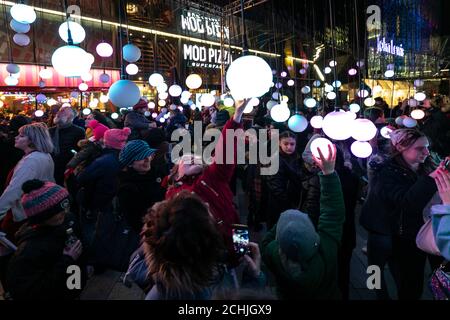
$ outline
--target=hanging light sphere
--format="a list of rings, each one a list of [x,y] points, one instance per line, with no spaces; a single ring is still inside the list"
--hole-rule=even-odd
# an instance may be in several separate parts
[[[288,122],[288,126],[290,129],[291,130],[297,133],[302,132],[308,127],[308,123],[307,119],[304,116],[296,114],[290,118]]]
[[[392,129],[387,126],[384,127],[380,129],[380,133],[384,138],[389,139],[390,139],[390,135],[392,131],[393,133],[393,129]]]
[[[354,103],[352,104],[350,104],[349,109],[350,111],[354,113],[358,113],[360,110],[360,106],[358,104]]]
[[[43,68],[45,69],[43,69],[39,72],[39,76],[43,79],[45,79],[43,80],[49,79],[53,77],[53,73],[52,73],[51,69]]]
[[[246,55],[238,58],[231,63],[226,74],[226,82],[234,98],[238,100],[242,100],[246,98],[261,97],[270,90],[273,77],[272,70],[265,60],[259,57],[252,55]]]
[[[366,98],[364,101],[364,105],[368,107],[373,107],[375,104],[376,103],[374,98],[370,97]]]
[[[424,85],[424,81],[420,79],[418,79],[414,81],[414,86],[418,87],[422,87]]]
[[[384,75],[385,75],[386,78],[390,78],[394,77],[395,73],[394,70],[387,70]]]
[[[56,100],[52,98],[50,98],[49,100],[48,98],[47,105],[51,107],[57,104],[58,104],[57,100]]]
[[[305,75],[307,72],[307,70],[305,69],[300,69],[299,73],[303,75]]]
[[[332,151],[333,149],[332,144],[330,140],[323,138],[320,137],[313,140],[310,146],[310,150],[315,157],[320,159],[320,155],[318,151],[319,148],[320,150],[326,160],[329,156],[329,147],[330,145]]]
[[[85,73],[87,74],[83,74],[81,77],[82,80],[86,82],[88,82],[92,80],[93,78],[92,74],[90,73]]]
[[[230,97],[228,97],[224,99],[223,102],[226,107],[230,107],[234,106],[234,100]]]
[[[99,104],[94,101],[92,101],[89,103],[89,107],[93,109],[97,108],[98,105]]]
[[[356,63],[357,67],[361,68],[365,66],[365,64],[364,60],[361,60]]]
[[[141,97],[141,94],[138,86],[133,82],[129,80],[119,80],[112,84],[109,90],[108,95],[111,102],[116,106],[120,108],[128,108],[132,107],[138,103]]]
[[[316,107],[317,103],[317,101],[313,98],[308,98],[304,100],[304,105],[308,108],[312,108]]]
[[[173,85],[169,87],[169,94],[173,97],[179,97],[182,93],[183,92],[182,88],[178,85]]]
[[[47,83],[43,80],[41,80],[38,82],[38,86],[41,88],[45,88],[46,84]]]
[[[80,91],[84,91],[88,90],[89,87],[88,84],[84,83],[80,83],[78,87]]]
[[[408,101],[408,105],[411,107],[417,107],[418,103],[419,102],[415,99],[409,99]]]
[[[279,82],[275,84],[275,86],[277,89],[281,89],[283,86],[284,85],[280,82]]]
[[[44,115],[44,111],[42,110],[36,110],[34,114],[35,114],[36,117],[42,117]]]
[[[425,100],[426,98],[426,94],[423,92],[419,92],[414,95],[414,99],[420,102]]]
[[[267,109],[270,111],[274,106],[278,104],[277,101],[271,100],[269,100],[266,104]]]
[[[87,115],[91,114],[91,109],[87,108],[84,108],[82,111],[83,115],[87,116]]]
[[[273,92],[272,97],[272,99],[277,100],[281,99],[280,98],[280,95],[278,91],[274,91],[276,92]]]
[[[159,99],[158,104],[160,107],[164,107],[166,105],[166,101],[164,100],[160,100]]]
[[[4,79],[5,84],[9,86],[14,86],[18,84],[19,82],[20,81],[16,78],[11,76],[9,76]]]
[[[16,74],[20,72],[20,67],[16,64],[10,63],[12,64],[7,64],[6,69],[8,73],[12,74]]]
[[[18,33],[14,35],[13,38],[14,43],[18,45],[19,46],[23,46],[21,47],[28,46],[30,43],[30,37],[25,34]]]
[[[151,100],[148,104],[149,109],[154,109],[156,106],[156,104],[152,101]]]
[[[186,86],[190,89],[194,90],[200,88],[202,84],[202,78],[197,74],[190,74],[186,79]]]
[[[100,98],[100,102],[103,103],[107,103],[109,101],[109,97],[106,95],[101,95]]]
[[[352,111],[347,111],[346,114],[348,114],[349,117],[353,120],[355,120],[357,117],[356,113],[350,112]]]
[[[329,67],[325,67],[324,72],[326,74],[330,74],[332,71],[333,70]]]
[[[128,62],[131,63],[133,63],[139,60],[141,56],[141,50],[136,46],[132,44],[128,44],[124,46],[122,50],[123,54],[123,59]]]
[[[25,33],[29,32],[30,28],[30,24],[26,23],[21,23],[13,19],[10,21],[10,25],[11,29],[18,33]]]
[[[151,113],[149,111],[145,111],[144,114],[145,117],[147,117],[151,116]]]
[[[169,108],[169,110],[173,111],[177,109],[177,106],[175,104],[171,104]]]
[[[373,92],[375,93],[376,91],[376,93],[384,91],[383,90],[383,88],[379,85],[377,85],[373,87]]]
[[[18,22],[25,24],[25,23],[29,24],[33,23],[36,19],[36,14],[33,8],[27,5],[23,4],[16,4],[11,7],[10,12],[12,18]]]
[[[281,103],[286,103],[286,105],[289,101],[289,97],[288,97],[285,95],[283,95],[280,100]]]
[[[192,93],[188,91],[183,91],[181,94],[182,97],[185,97],[190,98],[192,95]]]
[[[395,119],[395,122],[398,126],[402,126],[403,124],[403,118],[405,117],[400,116]]]
[[[181,96],[180,101],[183,105],[184,105],[188,104],[189,100],[189,97],[183,96]]]
[[[351,137],[352,131],[352,124],[353,120],[344,112],[339,112],[333,111],[335,112],[328,113],[325,117],[322,124],[324,133],[331,138],[335,140],[345,140]]]
[[[331,67],[335,67],[337,64],[337,62],[333,60],[329,62],[329,66]]]
[[[153,119],[157,118],[158,114],[156,113],[152,113],[152,115],[151,115]]]
[[[10,74],[11,76],[17,79],[21,78],[20,77],[20,72],[16,73]]]
[[[245,114],[249,114],[253,111],[254,107],[251,103],[250,105],[250,102],[249,102],[244,109],[243,113]]]
[[[424,118],[425,116],[425,112],[422,110],[418,109],[411,111],[411,118],[415,119],[416,120],[420,120]]]
[[[105,57],[104,58],[112,56],[113,52],[113,48],[110,44],[105,42],[102,42],[97,45],[96,50],[97,54],[101,57]]]
[[[351,76],[355,76],[357,74],[357,70],[355,68],[351,68],[350,70],[349,68],[348,74]]]
[[[342,85],[341,81],[337,80],[333,82],[332,85],[334,88],[340,88]]]
[[[295,81],[291,79],[292,80],[288,80],[287,85],[292,87],[293,86],[295,85]]]
[[[158,98],[162,100],[163,100],[167,99],[169,94],[166,92],[162,92],[158,94]]]
[[[203,106],[208,107],[213,106],[215,102],[215,98],[212,94],[208,93],[206,94],[202,94],[200,98],[200,101]]]
[[[81,48],[77,46],[67,45],[59,48],[53,53],[52,58],[52,64],[56,72],[61,75],[65,77],[79,77],[84,74],[89,73],[91,66],[90,59],[87,53]]]
[[[325,89],[325,92],[330,93],[328,92],[333,92],[334,90],[333,86],[332,86],[327,83],[325,85],[324,91]]]
[[[43,102],[47,99],[45,95],[41,93],[42,94],[38,94],[36,97],[36,100],[39,102]]]
[[[280,74],[282,78],[285,78],[287,76],[287,72],[283,71],[284,72],[280,72],[282,73]]]
[[[288,106],[289,105],[282,103],[284,104],[279,104],[274,106],[270,111],[270,115],[272,119],[276,122],[284,122],[288,120],[290,116],[290,110]]]
[[[407,127],[408,128],[412,128],[417,126],[417,121],[415,119],[408,117],[407,117],[403,119],[403,126]]]
[[[366,142],[357,141],[353,142],[350,149],[351,149],[352,154],[359,158],[363,158],[363,159],[367,158],[371,155],[373,150],[372,149],[371,145],[367,142]]]
[[[311,92],[311,88],[308,86],[304,86],[303,88],[302,86],[301,92],[304,94],[309,94]]]
[[[190,108],[192,111],[196,110],[197,106],[195,104],[191,104],[190,107]]]
[[[81,25],[76,22],[72,21],[66,21],[61,24],[58,31],[60,36],[62,40],[68,43],[68,29],[70,29],[71,36],[72,38],[73,44],[78,44],[85,40],[86,34],[86,33],[84,29]]]
[[[111,82],[110,81],[110,76],[108,74],[104,73],[102,74],[101,74],[99,78],[100,80],[100,82],[105,83]]]
[[[373,122],[367,119],[365,119],[359,118],[361,119],[357,119],[352,122],[352,138],[353,138],[358,141],[368,141],[372,139],[376,136],[377,132],[377,129]]]
[[[316,80],[313,82],[313,86],[316,87],[320,87],[321,85],[321,81],[320,80]]]
[[[329,100],[333,100],[336,99],[337,96],[335,92],[329,92],[328,94],[327,92],[327,97]]]
[[[115,112],[111,114],[111,118],[114,120],[118,119],[119,117],[118,113]]]
[[[249,101],[248,105],[249,104],[253,106],[258,106],[260,103],[260,99],[258,98],[253,98]]]
[[[88,52],[86,52],[86,57],[89,64],[92,65],[95,61],[95,59],[94,55]]]
[[[136,75],[139,71],[139,69],[137,65],[133,63],[131,63],[126,66],[126,70],[127,74],[132,75]]]
[[[369,91],[364,89],[363,90],[359,90],[358,93],[357,93],[360,98],[367,98],[369,95]]]
[[[166,118],[163,117],[159,119],[160,124],[161,123],[165,123],[166,119]]]
[[[321,129],[322,127],[323,117],[321,116],[315,116],[311,118],[310,123],[313,128],[317,129]]]
[[[156,88],[159,93],[163,92],[167,92],[168,90],[168,85],[166,83],[162,83],[160,84],[159,84]]]
[[[77,99],[79,97],[79,93],[76,91],[72,91],[70,95],[72,98]]]

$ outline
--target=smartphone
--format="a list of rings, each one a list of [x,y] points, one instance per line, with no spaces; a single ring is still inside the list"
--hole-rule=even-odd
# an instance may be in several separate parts
[[[73,149],[71,149],[71,151],[74,155],[78,154],[76,153],[78,152]]]
[[[249,251],[248,247],[249,239],[249,235],[248,226],[244,225],[232,225],[232,232],[234,249],[237,255],[242,256],[244,256]]]
[[[450,159],[449,159],[445,161],[444,166],[445,169],[450,172]]]

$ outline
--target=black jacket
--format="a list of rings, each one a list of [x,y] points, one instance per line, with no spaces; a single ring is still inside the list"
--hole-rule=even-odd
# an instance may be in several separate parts
[[[80,290],[69,290],[66,283],[69,276],[67,269],[70,265],[74,265],[75,261],[70,257],[62,254],[65,246],[66,234],[64,226],[39,226],[33,227],[26,224],[21,228],[16,235],[18,242],[18,249],[10,260],[6,274],[6,283],[9,291],[14,300],[63,300],[74,299],[80,294]]]
[[[419,229],[424,224],[423,215],[423,209],[431,199],[437,190],[435,182],[432,178],[425,174],[417,174],[410,170],[400,165],[393,159],[386,162],[379,172],[374,175],[372,187],[362,208],[360,222],[363,227],[370,231],[387,235],[400,235],[409,239],[415,239]]]

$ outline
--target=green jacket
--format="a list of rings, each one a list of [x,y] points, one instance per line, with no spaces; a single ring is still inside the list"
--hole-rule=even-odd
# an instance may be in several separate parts
[[[276,280],[279,299],[317,299],[328,300],[341,298],[337,283],[337,255],[341,240],[342,234],[342,228],[345,218],[345,208],[340,181],[337,172],[326,176],[321,173],[319,174],[321,187],[320,208],[320,214],[318,226],[318,233],[320,237],[320,245],[316,255],[303,264],[303,268],[297,272],[287,271],[283,265],[280,258],[278,242],[276,240],[276,225],[268,232],[262,242],[261,248],[263,260],[268,268],[274,275]]]

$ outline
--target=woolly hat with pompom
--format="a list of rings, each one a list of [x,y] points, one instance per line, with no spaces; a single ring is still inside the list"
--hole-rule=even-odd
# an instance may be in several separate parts
[[[117,149],[118,150],[122,150],[124,147],[131,132],[130,128],[126,127],[122,129],[110,129],[105,132],[103,137],[105,146],[109,148]]]

